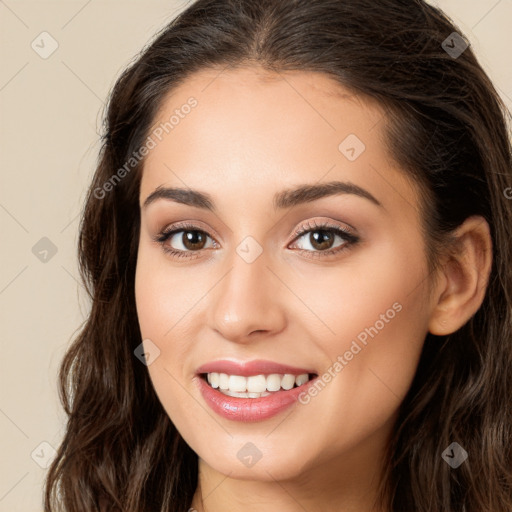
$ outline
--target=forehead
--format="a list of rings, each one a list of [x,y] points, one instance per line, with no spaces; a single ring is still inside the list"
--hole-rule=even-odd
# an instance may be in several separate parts
[[[299,183],[310,183],[334,179],[344,179],[375,190],[391,178],[387,174],[394,171],[393,179],[401,182],[387,189],[415,201],[402,174],[389,157],[383,141],[385,121],[384,109],[374,100],[355,93],[325,74],[298,71],[271,73],[258,68],[210,69],[195,73],[165,97],[153,123],[152,134],[160,128],[159,137],[154,137],[156,144],[146,158],[141,185],[141,199],[163,184],[209,190],[215,196],[230,190],[243,201],[247,199],[243,191],[251,188],[269,192]]]
[[[321,121],[333,131],[344,128],[347,122],[355,129],[364,116],[373,126],[384,116],[384,110],[374,98],[356,93],[342,85],[332,77],[322,73],[307,71],[293,71],[271,72],[258,67],[241,67],[234,69],[209,68],[194,73],[178,86],[171,90],[163,100],[154,123],[163,122],[169,119],[168,114],[184,105],[191,96],[197,99],[202,113],[219,115],[218,109],[226,107],[231,109],[223,112],[219,120],[235,122],[239,121],[255,123],[260,118],[265,117],[269,123],[283,122],[293,114],[294,121],[316,119],[314,125]],[[341,106],[345,112],[345,116],[339,117]],[[273,109],[273,115],[269,117],[269,109]]]

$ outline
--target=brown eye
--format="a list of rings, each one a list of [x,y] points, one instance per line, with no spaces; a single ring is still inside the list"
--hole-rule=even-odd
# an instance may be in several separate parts
[[[355,235],[344,228],[340,226],[327,225],[317,225],[314,223],[301,228],[296,234],[296,240],[293,245],[303,251],[311,253],[315,256],[334,254],[343,250],[358,242],[359,238]],[[336,242],[337,237],[341,242]]]
[[[330,249],[334,241],[335,237],[334,233],[324,230],[317,230],[309,233],[309,241],[314,248],[318,250],[323,250]]]
[[[198,251],[205,248],[208,241],[209,235],[202,231],[198,230],[191,230],[177,229],[170,232],[166,233],[161,241],[172,250],[177,251]]]
[[[206,234],[200,231],[183,231],[183,234],[181,238],[181,242],[186,249],[193,250],[199,250],[204,248],[206,241]]]
[[[165,252],[177,257],[184,257],[191,256],[191,253],[199,253],[204,249],[216,246],[212,238],[204,231],[192,225],[185,225],[181,225],[172,227],[167,230],[162,232],[154,239],[162,245],[162,247]],[[193,254],[194,258],[200,254]],[[208,245],[208,239],[210,239],[210,245]]]

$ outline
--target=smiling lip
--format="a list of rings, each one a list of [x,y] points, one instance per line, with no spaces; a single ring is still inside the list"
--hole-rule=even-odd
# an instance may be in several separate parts
[[[262,360],[256,360],[244,362],[239,362],[227,360],[218,360],[203,365],[197,369],[197,374],[218,372],[216,373],[225,373],[229,375],[249,376],[263,374],[289,374],[298,375],[306,373],[310,374],[316,372],[313,370],[300,368],[284,365],[270,361]]]
[[[316,381],[317,374],[311,370],[283,365],[269,361],[257,360],[241,363],[225,360],[205,364],[198,368],[195,381],[204,400],[213,411],[226,419],[243,422],[252,422],[265,420],[276,415],[294,404],[301,393],[306,392],[309,386]],[[213,372],[244,376],[275,373],[299,375],[306,373],[315,375],[309,381],[302,385],[288,390],[281,390],[259,398],[243,398],[227,396],[209,385],[202,375]]]

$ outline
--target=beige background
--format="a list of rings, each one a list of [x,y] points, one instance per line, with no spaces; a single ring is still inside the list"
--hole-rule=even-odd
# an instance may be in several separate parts
[[[31,1],[0,0],[0,177],[0,224],[1,228],[0,307],[1,322],[0,417],[2,463],[0,477],[0,511],[42,511],[41,490],[46,464],[51,458],[51,446],[57,447],[62,436],[65,418],[57,396],[56,379],[58,366],[73,334],[87,314],[89,305],[78,281],[76,254],[78,215],[95,165],[104,101],[118,74],[148,40],[187,3],[176,1]],[[438,0],[437,4],[451,16],[465,34],[508,105],[512,109],[512,32],[512,0]],[[51,49],[49,36],[39,36],[45,30],[58,42],[58,49],[45,60],[31,47],[33,40],[40,53]],[[48,238],[58,251],[54,254],[33,254],[32,247],[42,251],[48,242],[39,242],[42,237]],[[46,37],[43,49],[40,37]]]

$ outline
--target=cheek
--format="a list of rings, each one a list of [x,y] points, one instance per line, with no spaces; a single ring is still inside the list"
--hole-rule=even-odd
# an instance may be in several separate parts
[[[159,250],[146,247],[142,244],[139,249],[135,279],[135,295],[138,318],[142,337],[158,340],[162,343],[172,338],[174,331],[180,328],[179,322],[193,306],[197,299],[199,293],[203,286],[193,280],[187,272],[180,272],[179,268],[172,270],[167,260]]]
[[[324,372],[326,386],[318,394],[319,399],[310,396],[311,413],[326,424],[334,425],[331,433],[335,443],[342,443],[342,437],[337,437],[335,430],[342,424],[343,432],[358,432],[360,436],[365,436],[384,424],[396,411],[409,389],[417,367],[428,325],[428,311],[425,307],[426,282],[427,272],[419,244],[416,250],[399,250],[401,245],[392,244],[367,253],[358,261],[352,260],[350,266],[338,269],[327,278],[320,273],[315,281],[316,287],[309,292],[308,299],[331,332],[322,340],[322,348],[331,362]],[[321,408],[326,403],[337,404],[331,408]]]
[[[347,350],[352,340],[359,339],[364,343],[365,339],[371,339],[371,333],[381,338],[388,332],[389,344],[408,343],[397,334],[405,329],[421,332],[426,330],[428,312],[424,300],[427,271],[420,238],[416,242],[408,238],[392,238],[388,236],[373,242],[371,248],[359,248],[351,254],[336,267],[324,268],[305,264],[300,273],[300,279],[296,278],[292,287],[299,297],[304,297],[309,309],[320,322],[319,326],[321,335],[316,338],[328,351],[331,357]]]
[[[165,275],[159,275],[157,268],[145,265],[144,258],[141,258],[137,270],[135,288],[137,312],[145,352],[149,351],[158,354],[147,368],[154,390],[161,404],[178,429],[186,427],[180,424],[180,418],[186,418],[186,411],[182,411],[183,405],[189,398],[184,394],[183,387],[184,376],[179,373],[179,367],[175,364],[186,356],[178,343],[170,343],[173,338],[174,331],[173,327],[176,323],[177,307],[176,301],[166,284]]]
[[[189,393],[185,391],[183,385],[187,386],[191,376],[187,371],[184,362],[188,361],[194,348],[192,341],[196,335],[187,328],[191,313],[196,321],[199,308],[193,308],[204,293],[204,284],[190,279],[190,273],[182,272],[178,269],[171,271],[165,258],[157,251],[141,246],[139,250],[135,279],[135,296],[138,319],[145,350],[156,345],[159,354],[147,368],[156,393],[166,411],[179,429],[181,424],[180,420],[190,415],[184,408],[183,404],[187,404],[190,399]]]

